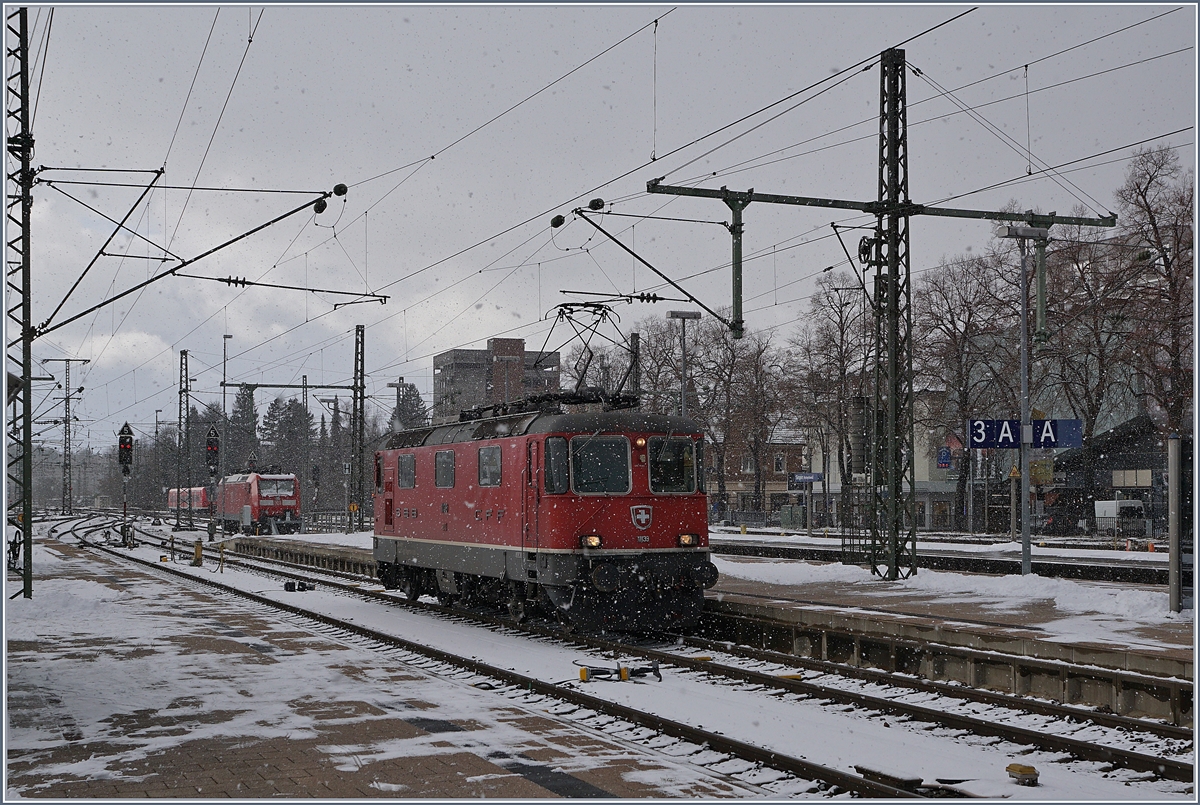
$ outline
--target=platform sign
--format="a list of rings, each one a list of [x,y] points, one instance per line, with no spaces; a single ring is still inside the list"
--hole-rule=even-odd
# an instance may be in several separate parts
[[[803,491],[807,488],[807,484],[823,481],[823,473],[817,472],[801,472],[797,473],[790,473],[788,476],[788,491]]]
[[[1076,448],[1082,446],[1082,421],[1077,419],[1066,419],[1040,420],[1036,419],[1031,421],[1033,426],[1033,447],[1038,448]]]
[[[1001,420],[968,420],[969,448],[988,448],[1015,449],[1020,446],[1020,421],[1015,419],[1005,419]]]
[[[1021,427],[1019,420],[1011,419],[1001,420],[968,420],[969,448],[990,448],[1015,449],[1020,446]],[[1033,419],[1031,423],[1031,446],[1038,449],[1078,447],[1082,446],[1082,420],[1068,419]]]

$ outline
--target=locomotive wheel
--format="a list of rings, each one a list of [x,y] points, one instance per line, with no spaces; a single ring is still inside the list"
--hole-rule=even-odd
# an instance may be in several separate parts
[[[413,570],[408,568],[404,568],[399,570],[399,588],[409,601],[416,601],[423,592],[419,574]]]
[[[524,593],[524,586],[517,582],[511,580],[508,584],[508,595],[507,606],[509,615],[516,623],[523,623],[528,617],[527,604]]]

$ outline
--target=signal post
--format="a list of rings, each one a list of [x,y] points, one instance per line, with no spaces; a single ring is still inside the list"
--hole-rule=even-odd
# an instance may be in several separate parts
[[[208,541],[211,542],[215,540],[216,526],[213,516],[214,512],[216,491],[215,486],[215,480],[220,461],[220,434],[213,423],[206,434],[206,461],[210,476],[210,498],[209,511],[210,519],[208,525]]]
[[[129,423],[125,422],[118,435],[118,460],[122,471],[123,493],[123,514],[121,531],[122,537],[122,544],[126,547],[133,547],[133,539],[131,530],[128,524],[127,508],[128,486],[133,456],[133,432]]]

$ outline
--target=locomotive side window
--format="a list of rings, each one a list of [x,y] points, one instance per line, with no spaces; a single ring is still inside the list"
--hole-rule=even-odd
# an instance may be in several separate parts
[[[377,455],[375,459],[374,466],[375,485],[376,493],[382,493],[383,489],[383,457]]]
[[[545,491],[549,494],[560,494],[569,491],[569,474],[567,440],[561,437],[551,437],[546,440],[545,447]]]
[[[696,463],[698,482],[698,490],[701,492],[706,492],[706,488],[705,479],[706,469],[704,461],[704,441],[702,437],[696,441],[696,453],[697,459]]]
[[[501,486],[501,450],[500,446],[479,447],[478,454],[478,481],[480,486]]]
[[[397,458],[397,488],[408,489],[415,488],[415,454],[400,454]]]
[[[649,481],[651,493],[668,494],[692,493],[696,491],[696,463],[692,440],[688,438],[678,438],[652,437],[648,440],[649,450]]]
[[[455,462],[455,455],[453,450],[447,451],[437,451],[435,457],[435,486],[439,488],[451,488],[454,486]]]
[[[578,436],[571,439],[571,475],[574,492],[584,494],[627,494],[631,488],[631,474],[630,445],[628,439],[622,436]]]

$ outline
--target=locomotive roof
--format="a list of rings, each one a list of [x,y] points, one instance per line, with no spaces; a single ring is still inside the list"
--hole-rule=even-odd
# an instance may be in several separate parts
[[[583,433],[641,431],[652,432],[699,433],[700,428],[693,420],[679,417],[622,410],[607,412],[570,413],[527,413],[420,428],[396,432],[387,439],[381,449],[391,449],[448,444],[538,433]]]

